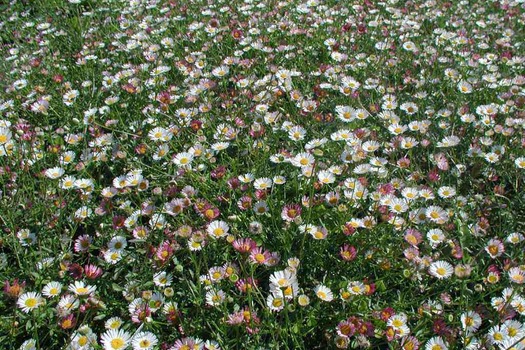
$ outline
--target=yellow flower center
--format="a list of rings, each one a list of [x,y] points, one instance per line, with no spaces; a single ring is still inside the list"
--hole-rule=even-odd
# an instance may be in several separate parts
[[[25,305],[29,308],[33,308],[37,306],[38,303],[37,299],[34,298],[30,298],[25,301]]]
[[[87,344],[88,342],[88,337],[86,336],[80,336],[77,341],[78,345],[83,346]]]
[[[119,349],[123,348],[124,344],[124,343],[123,339],[120,338],[116,338],[116,339],[111,340],[110,344],[113,349]]]
[[[88,289],[84,287],[78,287],[76,290],[78,294],[84,294],[88,293]]]

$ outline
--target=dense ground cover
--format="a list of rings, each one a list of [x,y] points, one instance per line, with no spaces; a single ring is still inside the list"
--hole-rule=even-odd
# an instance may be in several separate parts
[[[0,347],[11,349],[356,349],[525,349],[525,242],[525,147],[524,1],[352,1],[318,0],[300,1],[14,0],[0,6],[0,89],[0,277],[4,285],[0,300]]]

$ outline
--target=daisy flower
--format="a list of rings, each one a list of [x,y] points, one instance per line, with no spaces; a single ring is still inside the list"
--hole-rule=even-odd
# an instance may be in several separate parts
[[[173,134],[167,129],[161,127],[157,127],[149,131],[148,136],[152,141],[157,141],[166,142],[170,140],[172,138]]]
[[[270,284],[271,286],[275,286],[278,288],[285,288],[295,283],[297,283],[297,279],[295,274],[289,270],[285,270],[277,271],[272,274],[270,278]]]
[[[216,220],[214,221],[213,221],[208,225],[207,230],[208,235],[214,238],[220,238],[225,236],[228,234],[229,228],[228,224],[225,222],[220,220]]]
[[[91,286],[87,285],[82,281],[75,281],[74,284],[69,285],[68,290],[74,293],[75,295],[80,296],[87,296],[94,293],[96,289],[96,286]]]
[[[127,241],[125,237],[121,236],[116,236],[112,238],[108,244],[108,248],[109,250],[122,252],[127,246]]]
[[[47,169],[45,172],[46,177],[50,178],[51,179],[57,179],[61,177],[64,173],[65,172],[63,168],[58,167],[54,167],[54,168]]]
[[[313,165],[315,161],[315,158],[309,153],[305,152],[301,152],[294,157],[291,162],[294,166],[303,168],[305,167],[309,167]]]
[[[70,189],[75,187],[76,178],[73,176],[67,176],[60,180],[60,188],[65,189]]]
[[[336,106],[335,110],[339,119],[344,122],[351,122],[354,118],[355,120],[354,110],[352,107],[348,106]]]
[[[444,340],[440,337],[433,337],[427,342],[425,346],[425,350],[448,350],[448,347]]]
[[[217,142],[211,145],[211,149],[218,152],[224,150],[228,148],[230,144],[229,142]]]
[[[17,305],[21,308],[23,312],[28,313],[42,305],[44,302],[43,298],[42,298],[40,293],[32,292],[28,292],[21,295],[20,296],[17,301]]]
[[[521,315],[525,315],[525,298],[522,297],[518,295],[513,298],[511,302],[511,306]]]
[[[525,281],[525,272],[519,267],[514,267],[510,269],[509,268],[508,275],[509,277],[512,282],[519,284],[523,284]]]
[[[333,294],[331,290],[327,287],[321,284],[316,287],[315,287],[314,291],[317,297],[323,301],[329,302],[333,300]]]
[[[272,184],[272,180],[269,178],[259,178],[254,181],[254,188],[258,190],[263,190],[271,188]]]
[[[448,220],[448,214],[445,210],[438,206],[431,206],[426,209],[426,217],[431,221],[438,224],[443,224],[447,222]]]
[[[468,333],[474,333],[478,330],[481,325],[482,321],[481,316],[477,313],[473,311],[469,311],[464,313],[460,316],[461,323],[464,330]]]
[[[400,214],[406,212],[409,208],[406,200],[401,198],[394,198],[389,205],[390,210],[394,213],[396,214]]]
[[[42,294],[47,297],[50,298],[60,295],[61,291],[63,285],[61,283],[54,281],[52,281],[45,285],[42,291]]]
[[[447,186],[443,186],[438,189],[438,195],[442,198],[450,198],[456,195],[456,191],[453,187]]]
[[[168,349],[169,350],[201,350],[203,347],[203,342],[201,339],[197,338],[190,337],[186,337],[186,338],[179,339],[175,342],[173,346]],[[241,311],[241,315],[245,315],[242,313]]]
[[[458,90],[462,93],[467,94],[471,93],[473,90],[473,88],[471,84],[466,81],[462,80],[463,81],[458,82],[457,86]]]
[[[245,184],[250,183],[254,180],[254,175],[251,173],[245,173],[247,174],[239,175],[238,178],[240,182],[245,183]]]
[[[299,305],[303,307],[304,307],[310,304],[310,299],[307,295],[303,294],[302,294],[298,296],[297,300]]]
[[[284,298],[280,297],[277,297],[271,294],[267,296],[267,304],[268,308],[272,311],[281,311],[284,307],[285,303],[284,302]]]
[[[371,140],[363,143],[361,146],[364,151],[371,153],[376,151],[380,147],[380,143],[376,141]]]
[[[140,332],[136,334],[133,337],[131,342],[133,350],[148,350],[153,349],[158,342],[158,340],[154,333],[148,332]]]
[[[406,187],[401,191],[401,195],[408,201],[411,201],[417,199],[419,196],[419,192],[417,188],[413,187]]]
[[[204,349],[209,350],[220,350],[220,348],[219,344],[215,341],[211,340],[207,340],[204,344]]]
[[[353,281],[351,282],[350,282],[347,288],[348,292],[351,294],[356,295],[360,295],[364,293],[366,289],[365,284],[359,281]]]
[[[74,216],[76,219],[81,220],[82,220],[92,215],[93,211],[92,209],[86,206],[83,206],[81,207],[75,211]]]
[[[274,185],[281,185],[286,183],[286,177],[282,176],[276,176],[272,178]]]
[[[442,230],[438,229],[433,229],[428,232],[426,236],[429,241],[430,245],[434,248],[441,243],[446,239],[446,237]]]
[[[13,135],[9,129],[4,127],[0,127],[0,145],[3,145],[9,142],[13,136]]]
[[[206,294],[205,298],[206,300],[206,304],[210,306],[217,306],[223,303],[226,298],[226,294],[221,290],[209,290]]]
[[[520,158],[516,158],[514,164],[515,162],[516,167],[521,169],[525,169],[525,157],[518,157]]]
[[[188,167],[190,166],[194,156],[192,153],[187,152],[184,152],[177,154],[173,160],[173,163],[180,167]]]
[[[495,163],[499,161],[500,157],[501,156],[494,152],[489,152],[484,154],[484,158],[487,162],[491,163]]]
[[[101,339],[102,344],[105,350],[114,350],[125,349],[130,343],[131,337],[129,333],[123,330],[119,329],[111,329],[102,334]]]
[[[460,142],[461,141],[460,138],[454,135],[449,136],[445,137],[441,141],[437,143],[437,147],[444,148],[452,147],[457,146]]]
[[[172,282],[172,276],[164,271],[162,271],[155,274],[154,273],[153,280],[155,285],[161,287],[163,287],[170,286]]]
[[[79,350],[89,350],[93,348],[93,347],[97,345],[97,337],[95,333],[87,326],[82,326],[71,336],[71,345],[72,349]]]
[[[29,339],[25,341],[24,341],[20,347],[19,350],[37,350],[37,343],[35,339]]]
[[[311,231],[310,233],[313,238],[317,240],[322,240],[326,238],[328,234],[328,232],[326,228],[322,227],[317,227],[316,229]]]
[[[487,338],[490,344],[501,344],[507,337],[506,331],[502,325],[497,325],[490,328],[487,335]]]
[[[512,232],[514,233],[509,234],[506,239],[507,242],[513,244],[517,244],[523,241],[525,238],[522,234],[517,232]]]
[[[123,322],[121,318],[116,316],[111,318],[107,319],[104,325],[107,330],[116,330],[120,328],[122,326]]]
[[[334,182],[335,181],[335,177],[334,174],[326,170],[323,170],[318,173],[318,180],[323,184],[330,184]]]
[[[449,277],[453,274],[454,269],[452,265],[445,261],[437,261],[432,263],[431,262],[429,269],[429,274],[439,279],[445,279]]]
[[[499,240],[494,238],[489,241],[485,247],[485,251],[489,254],[491,258],[496,258],[502,255],[505,251],[504,245],[502,244],[504,243]]]

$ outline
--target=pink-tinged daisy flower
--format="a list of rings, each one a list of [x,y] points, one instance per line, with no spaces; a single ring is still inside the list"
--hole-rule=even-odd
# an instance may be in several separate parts
[[[271,253],[268,251],[260,247],[254,248],[251,252],[249,257],[252,262],[258,264],[264,264],[268,263],[268,262],[271,257]]]
[[[93,264],[88,264],[84,266],[84,275],[89,279],[96,279],[100,276],[102,275],[103,271],[101,268]]]
[[[515,283],[519,284],[523,284],[525,281],[525,271],[523,270],[519,267],[514,267],[510,269],[509,268],[508,275],[510,280]]]
[[[410,245],[415,246],[419,245],[422,241],[422,236],[420,232],[414,229],[407,229],[404,235],[404,237],[405,241],[409,243]]]
[[[341,248],[340,251],[340,256],[342,260],[347,261],[351,261],[355,259],[357,254],[357,252],[356,248],[345,243]]]
[[[75,252],[80,253],[84,253],[88,251],[92,241],[93,241],[93,237],[92,239],[91,236],[87,235],[82,235],[75,240],[75,247],[74,245]]]
[[[489,254],[491,258],[496,258],[500,256],[505,252],[505,248],[502,242],[498,239],[492,238],[494,239],[489,240],[489,241],[485,247],[485,251]]]
[[[250,238],[238,238],[238,239],[233,240],[232,245],[236,251],[243,253],[249,253],[254,249],[258,246],[257,245],[255,241]]]
[[[283,207],[283,208],[281,212],[281,217],[284,221],[291,222],[295,220],[297,218],[301,216],[302,210],[301,206],[297,204],[288,204]]]
[[[348,338],[352,336],[356,333],[356,325],[348,320],[344,320],[339,323],[336,330],[337,334],[342,337]]]
[[[168,349],[169,350],[201,350],[203,347],[203,342],[201,339],[190,337],[185,337],[187,338],[183,338],[176,341],[173,346]]]

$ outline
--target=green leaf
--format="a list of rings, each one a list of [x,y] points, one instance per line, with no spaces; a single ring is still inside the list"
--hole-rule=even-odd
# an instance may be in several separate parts
[[[120,292],[124,290],[121,286],[115,283],[112,283],[112,288],[115,292],[116,291]]]

